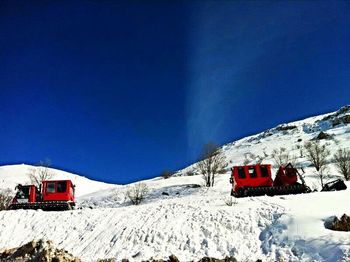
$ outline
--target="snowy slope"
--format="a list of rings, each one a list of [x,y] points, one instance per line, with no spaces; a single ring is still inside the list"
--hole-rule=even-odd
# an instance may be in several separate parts
[[[85,177],[77,175],[56,169],[50,168],[50,170],[54,175],[51,179],[70,179],[76,186],[76,196],[78,197],[95,192],[116,187],[116,185],[109,184],[101,182],[91,180]],[[8,188],[13,190],[19,183],[24,184],[30,184],[30,180],[28,174],[32,168],[36,168],[30,165],[20,164],[21,165],[16,165],[0,166],[0,189]]]
[[[238,260],[253,261],[259,258],[265,261],[350,261],[350,233],[331,231],[325,228],[324,223],[333,216],[340,216],[344,213],[350,214],[349,202],[350,190],[335,192],[322,192],[298,195],[271,197],[265,196],[261,197],[237,199],[231,207],[224,203],[230,196],[229,172],[218,176],[216,185],[210,189],[194,186],[202,183],[201,176],[186,176],[187,171],[193,171],[194,166],[178,171],[176,176],[168,179],[157,178],[144,181],[150,189],[149,197],[139,206],[133,206],[125,200],[124,193],[129,186],[102,187],[98,192],[85,192],[77,199],[81,209],[67,212],[17,211],[0,211],[0,248],[19,246],[35,238],[51,239],[57,245],[80,257],[85,261],[95,261],[99,258],[113,257],[120,261],[123,257],[136,261],[152,258],[164,258],[174,253],[182,261],[197,260],[204,256],[222,257],[233,254]],[[333,154],[339,147],[350,147],[350,125],[348,121],[350,117],[350,107],[336,112],[303,120],[281,125],[256,135],[242,139],[226,145],[222,149],[230,166],[243,163],[246,154],[258,156],[267,153],[264,163],[272,163],[271,154],[272,150],[283,146],[293,154],[304,169],[307,183],[312,188],[320,188],[312,167],[300,153],[299,145],[314,138],[322,131],[334,136],[330,139],[324,141]],[[1,167],[0,172],[0,179],[7,179],[7,173],[12,172],[10,167]],[[335,178],[339,175],[330,158],[329,173]],[[5,173],[2,168],[9,168]],[[76,183],[82,178],[78,177]]]

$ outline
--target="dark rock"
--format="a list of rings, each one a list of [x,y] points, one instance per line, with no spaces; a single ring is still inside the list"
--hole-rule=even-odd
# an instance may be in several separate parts
[[[339,219],[336,217],[334,217],[333,221],[326,224],[325,223],[326,228],[337,231],[350,231],[350,216],[349,216],[345,214]]]
[[[171,255],[170,257],[169,255],[169,259],[168,262],[179,262],[179,260],[175,255]]]
[[[198,184],[189,184],[191,185],[187,185],[187,187],[192,188],[198,188],[202,187]]]
[[[237,260],[233,257],[232,256],[230,257],[228,256],[223,259],[219,259],[210,257],[204,257],[197,262],[237,262]]]
[[[232,256],[228,256],[222,259],[219,259],[211,257],[204,257],[197,262],[239,262]],[[152,258],[148,260],[144,260],[141,262],[180,262],[180,261],[175,255],[171,255],[168,260],[158,259],[154,259]],[[257,260],[257,262],[262,262],[261,260]],[[127,260],[126,262],[128,262]]]
[[[330,122],[332,123],[332,127],[334,127],[341,124],[341,120],[339,118],[335,118]]]
[[[321,131],[316,138],[316,139],[320,140],[325,139],[327,139],[331,137],[332,136],[328,134],[322,131]]]
[[[162,192],[162,196],[163,195],[169,196],[169,193],[165,192]]]
[[[237,260],[233,257],[232,256],[230,257],[226,256],[228,257],[225,257],[224,262],[237,262]]]
[[[337,112],[338,115],[341,114],[345,113],[350,112],[350,105],[346,105],[348,106],[341,107]]]
[[[19,262],[23,261],[30,261],[51,262],[80,262],[80,259],[70,254],[66,251],[62,249],[58,249],[54,247],[52,241],[46,241],[41,240],[37,241],[32,241],[20,247],[4,250],[0,254],[0,261],[15,261]]]
[[[280,125],[278,126],[277,126],[276,130],[279,131],[283,131],[292,130],[297,128],[297,126],[293,125]]]
[[[197,262],[220,262],[220,260],[215,258],[209,257],[204,257]]]
[[[350,115],[346,115],[340,118],[340,120],[345,124],[346,124],[350,123]]]

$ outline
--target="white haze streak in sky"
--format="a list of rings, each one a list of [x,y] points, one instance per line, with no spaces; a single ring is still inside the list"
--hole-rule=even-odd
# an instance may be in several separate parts
[[[269,59],[268,55],[276,46],[276,41],[283,37],[288,38],[290,34],[306,34],[327,18],[320,18],[320,21],[310,21],[306,19],[302,20],[300,16],[307,12],[309,6],[301,4],[296,7],[289,3],[276,3],[260,6],[259,2],[244,2],[245,8],[237,9],[237,2],[208,2],[204,4],[193,5],[190,21],[188,49],[189,57],[188,61],[187,114],[187,131],[188,153],[190,158],[197,157],[203,144],[211,141],[221,144],[225,139],[234,137],[236,130],[228,130],[228,121],[237,122],[236,128],[239,129],[239,118],[242,111],[248,109],[234,105],[239,101],[249,99],[255,94],[256,88],[260,88],[254,74],[259,73],[259,66],[264,66],[263,59]]]

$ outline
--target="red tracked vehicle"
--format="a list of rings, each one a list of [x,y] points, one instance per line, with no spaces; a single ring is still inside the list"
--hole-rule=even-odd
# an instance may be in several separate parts
[[[75,205],[74,193],[75,191],[72,181],[68,180],[50,180],[46,181],[43,181],[39,189],[33,185],[21,185],[19,184],[16,188],[17,192],[11,203],[9,207],[10,210],[21,209],[28,209],[57,210],[71,210]]]
[[[296,168],[289,164],[285,166],[280,166],[274,181],[272,178],[271,173],[271,165],[257,164],[256,165],[236,166],[232,167],[232,174],[230,180],[232,187],[231,195],[237,197],[257,196],[266,195],[281,195],[294,194],[307,193],[311,192],[310,188],[305,183],[303,179],[299,174]],[[301,180],[302,184],[298,182],[298,174]]]

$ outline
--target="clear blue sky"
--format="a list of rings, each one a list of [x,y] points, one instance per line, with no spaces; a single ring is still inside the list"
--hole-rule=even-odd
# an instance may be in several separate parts
[[[350,1],[292,1],[288,2],[238,1],[170,1],[48,1],[2,1],[0,6],[0,164],[21,163],[36,163],[46,158],[51,159],[53,166],[100,180],[117,183],[124,183],[156,176],[164,169],[177,170],[196,160],[203,144],[210,141],[222,144],[285,122],[334,110],[350,102]]]

